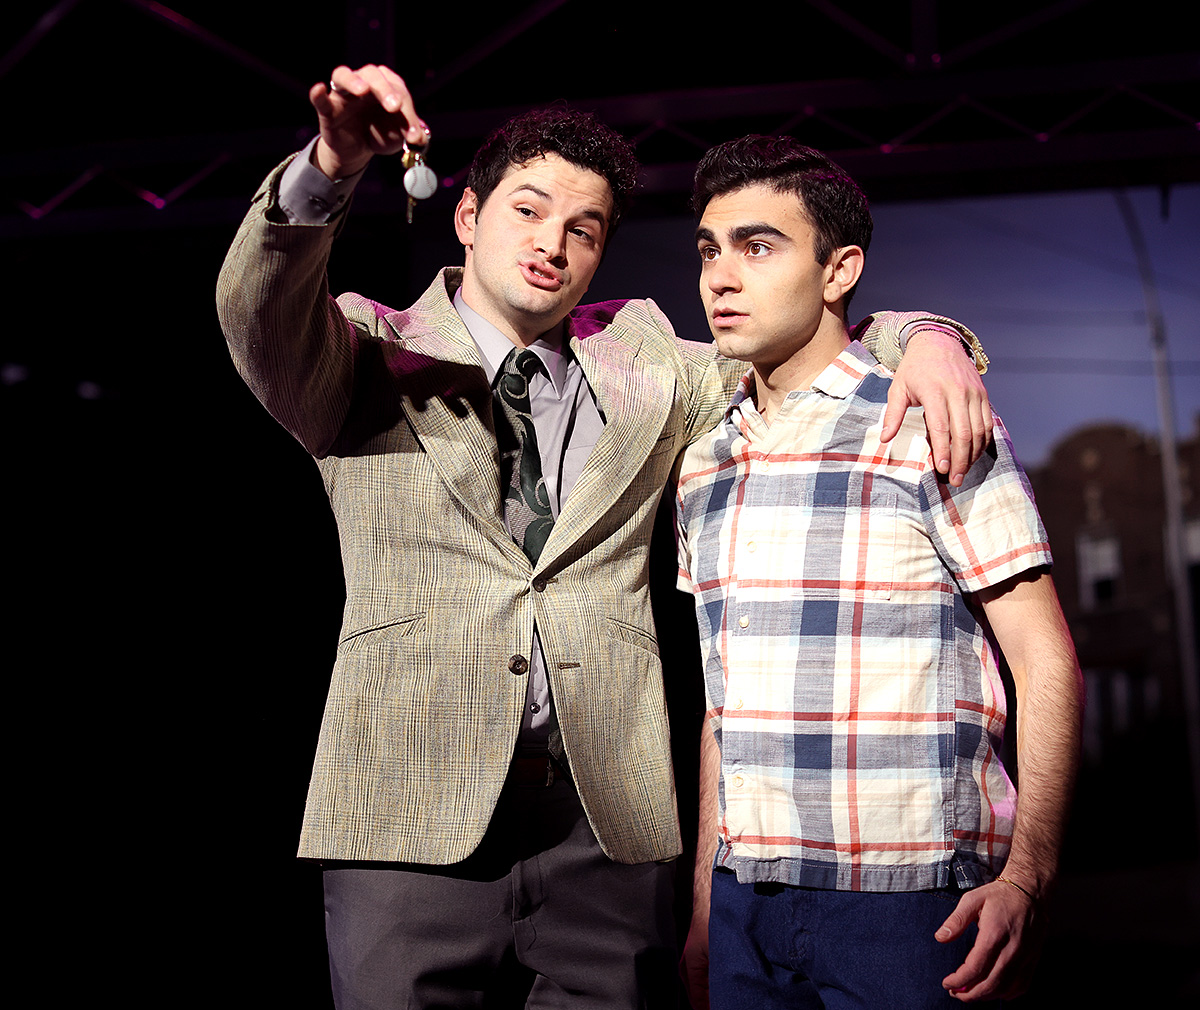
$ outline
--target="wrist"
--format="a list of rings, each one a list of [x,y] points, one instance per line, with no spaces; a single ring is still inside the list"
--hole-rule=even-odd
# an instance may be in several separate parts
[[[950,328],[933,322],[922,322],[907,327],[901,338],[906,345],[915,339],[923,339],[942,343],[947,346],[958,347],[974,360],[973,349],[960,335]]]
[[[909,341],[917,336],[939,342],[951,341],[967,354],[980,374],[986,373],[990,362],[987,355],[975,334],[960,324],[951,325],[951,321],[942,322],[934,318],[918,318],[904,325],[899,338],[902,351],[906,350]]]
[[[1048,899],[1052,886],[1052,876],[1010,864],[1005,866],[1003,870],[995,879],[1022,892],[1036,905],[1040,905]]]
[[[313,164],[332,181],[340,181],[359,174],[365,169],[373,155],[369,151],[355,159],[345,159],[340,156],[321,138],[313,148],[312,157]]]

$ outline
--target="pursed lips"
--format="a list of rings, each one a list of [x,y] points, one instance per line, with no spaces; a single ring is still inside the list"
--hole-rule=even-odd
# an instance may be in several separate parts
[[[565,280],[562,273],[547,265],[535,260],[526,260],[519,264],[523,274],[528,282],[534,286],[546,290],[557,290],[565,285]]]

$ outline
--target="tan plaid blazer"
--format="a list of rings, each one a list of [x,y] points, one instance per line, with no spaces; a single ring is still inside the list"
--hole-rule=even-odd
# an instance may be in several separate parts
[[[568,321],[571,342],[607,423],[534,568],[504,527],[489,387],[474,344],[450,301],[461,271],[445,270],[411,308],[396,312],[352,293],[332,301],[326,291],[325,264],[336,227],[290,226],[266,220],[276,175],[259,192],[223,267],[217,296],[222,324],[240,374],[271,413],[316,457],[339,528],[347,592],[343,626],[310,786],[300,847],[302,857],[451,863],[469,856],[485,832],[515,748],[527,679],[509,671],[511,656],[528,656],[535,621],[540,632],[563,742],[584,808],[606,854],[621,862],[673,858],[680,848],[660,664],[648,597],[647,546],[656,508],[675,458],[694,434],[710,429],[725,407],[740,364],[719,365],[713,346],[677,340],[658,307],[644,300],[577,308]]]
[[[514,750],[525,697],[525,676],[510,672],[510,658],[528,655],[535,621],[540,632],[563,743],[582,802],[601,847],[614,860],[630,863],[674,857],[680,843],[659,657],[648,596],[648,546],[656,507],[677,456],[693,437],[710,429],[723,412],[744,365],[719,358],[713,345],[680,341],[652,301],[623,301],[580,307],[568,319],[570,342],[607,422],[534,568],[504,528],[490,390],[474,344],[450,301],[462,271],[445,269],[414,305],[400,312],[353,294],[329,298],[325,265],[338,226],[293,226],[268,220],[281,165],[261,187],[221,269],[217,306],[236,366],[256,397],[317,459],[339,529],[347,593],[344,620],[310,785],[299,851],[303,857],[445,864],[462,860],[476,848],[490,820]],[[908,316],[880,317],[874,328],[893,368],[899,358],[896,333]]]

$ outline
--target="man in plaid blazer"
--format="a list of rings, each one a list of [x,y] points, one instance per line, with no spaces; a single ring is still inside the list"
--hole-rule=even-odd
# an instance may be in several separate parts
[[[637,167],[626,142],[587,116],[539,113],[506,125],[480,150],[454,218],[466,266],[441,272],[415,305],[397,312],[353,293],[330,299],[324,270],[350,189],[372,156],[429,139],[401,79],[385,67],[339,68],[310,94],[321,125],[317,143],[273,172],[259,192],[223,266],[217,298],[236,367],[265,406],[317,459],[339,527],[347,589],[345,616],[305,812],[299,855],[324,861],[331,972],[338,1006],[477,1005],[500,997],[530,1004],[627,1006],[667,1004],[673,975],[670,863],[681,850],[659,659],[647,589],[647,553],[654,514],[676,456],[721,416],[737,372],[708,345],[679,341],[653,302],[625,301],[577,308],[615,227]],[[529,392],[553,527],[536,560],[517,544],[505,513],[492,386],[499,367],[497,345],[533,349],[542,361]],[[956,340],[934,332],[919,340],[936,400],[947,387],[970,386],[953,404],[973,404],[976,430],[956,440],[954,465],[960,473],[982,441],[986,399]],[[895,343],[901,329],[939,329],[928,319],[888,316],[878,330]]]

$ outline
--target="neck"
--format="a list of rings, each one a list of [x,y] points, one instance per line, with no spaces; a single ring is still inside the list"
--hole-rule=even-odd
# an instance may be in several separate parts
[[[816,377],[849,345],[849,337],[843,318],[826,309],[816,334],[786,360],[775,363],[755,361],[753,365],[756,387],[755,404],[768,425],[778,413],[789,393],[810,388]]]
[[[517,347],[526,348],[541,338],[556,348],[561,342],[561,318],[548,323],[541,317],[512,317],[497,310],[489,299],[479,297],[477,289],[470,281],[469,274],[464,274],[463,282],[459,290],[463,301],[470,309],[501,333]]]

